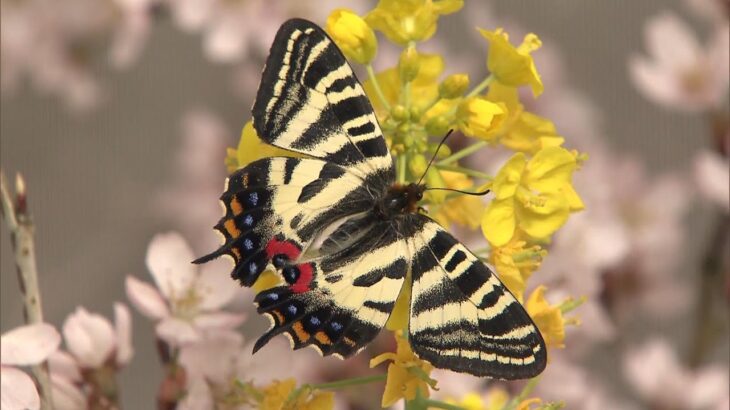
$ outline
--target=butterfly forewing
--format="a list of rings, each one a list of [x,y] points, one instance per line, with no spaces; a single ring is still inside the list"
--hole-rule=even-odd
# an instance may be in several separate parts
[[[378,171],[392,172],[392,160],[371,105],[363,89],[343,55],[331,39],[318,26],[305,20],[293,19],[284,23],[278,32],[270,51],[253,108],[253,124],[259,136],[265,141],[276,146],[354,168],[354,172],[366,175]]]

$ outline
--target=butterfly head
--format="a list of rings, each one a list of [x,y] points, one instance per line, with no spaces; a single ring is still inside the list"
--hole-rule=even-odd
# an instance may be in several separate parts
[[[423,197],[426,186],[422,184],[411,183],[406,185],[396,184],[391,186],[377,207],[379,215],[385,219],[389,219],[395,216],[408,213],[414,213],[418,211],[418,203]]]

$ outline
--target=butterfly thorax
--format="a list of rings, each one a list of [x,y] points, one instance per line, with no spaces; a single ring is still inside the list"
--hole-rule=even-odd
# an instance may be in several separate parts
[[[376,205],[376,210],[379,216],[385,220],[389,220],[399,215],[414,213],[418,212],[418,203],[423,197],[423,193],[425,189],[425,185],[421,184],[411,183],[407,185],[394,184],[388,188],[386,193]]]

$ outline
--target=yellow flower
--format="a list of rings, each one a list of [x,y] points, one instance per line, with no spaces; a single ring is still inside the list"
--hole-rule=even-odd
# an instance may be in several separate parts
[[[334,407],[334,392],[326,392],[308,390],[299,394],[296,399],[286,405],[283,410],[332,410]]]
[[[515,297],[522,303],[527,280],[539,268],[543,258],[547,255],[547,251],[536,245],[530,247],[526,247],[526,241],[520,238],[520,235],[515,235],[510,242],[502,246],[492,248],[489,259],[490,262],[496,269],[500,279]]]
[[[526,35],[522,44],[516,47],[511,44],[507,34],[499,27],[494,31],[479,29],[480,33],[489,41],[489,46],[487,66],[491,74],[495,76],[498,81],[506,85],[517,87],[528,83],[536,97],[542,93],[544,88],[530,53],[540,48],[542,43],[536,35],[531,33]]]
[[[445,68],[443,57],[436,54],[428,54],[418,53],[418,72],[416,76],[410,84],[411,90],[411,105],[420,110],[432,104],[438,97],[438,80]],[[401,90],[401,80],[398,68],[392,68],[383,71],[377,74],[376,78],[388,103],[394,105],[399,103]],[[379,118],[384,118],[383,107],[370,80],[364,82],[364,88],[376,111],[380,114]]]
[[[281,410],[283,409],[287,399],[296,386],[296,381],[292,378],[281,381],[276,380],[267,386],[263,388],[261,392],[263,396],[262,400],[259,406],[260,410]]]
[[[456,405],[466,410],[484,410],[488,408],[485,405],[484,401],[478,393],[470,392],[465,395],[459,401],[451,399],[446,399],[445,402],[447,403]],[[502,409],[501,405],[497,410]],[[430,410],[435,408],[429,408]]]
[[[517,153],[501,168],[494,180],[491,188],[495,195],[494,199],[487,207],[482,219],[482,229],[485,236],[492,246],[503,246],[511,240],[518,227],[533,238],[546,238],[564,224],[567,219],[569,212],[583,209],[584,205],[571,184],[572,173],[577,167],[576,155],[560,147],[549,147],[539,151],[529,162],[523,153]]]
[[[447,200],[437,207],[435,212],[430,216],[444,227],[448,227],[453,223],[475,229],[480,226],[481,216],[485,207],[481,197],[466,195],[459,195],[451,199]],[[470,191],[474,190],[473,183],[470,178],[461,173],[448,171],[438,171],[445,182],[443,186],[454,189]],[[434,191],[429,193],[434,193],[438,192],[445,193],[444,191]]]
[[[546,290],[546,286],[540,286],[532,292],[525,304],[525,308],[539,329],[547,345],[554,347],[564,347],[565,331],[566,320],[564,319],[559,306],[555,305],[550,305],[544,296]]]
[[[258,136],[250,120],[244,126],[237,149],[228,148],[225,163],[229,172],[230,173],[252,162],[262,158],[274,156],[298,156],[295,153],[277,148],[262,141]]]
[[[490,140],[494,138],[502,128],[503,123],[507,116],[506,106],[501,103],[495,103],[490,101],[483,97],[476,96],[465,99],[459,104],[457,112],[457,123],[460,129],[465,135],[486,140]]]
[[[290,398],[296,387],[296,381],[292,378],[281,381],[276,380],[261,390],[261,399],[259,406],[259,410],[331,410],[334,406],[334,394],[330,392],[322,392],[305,388],[299,391],[296,397]]]
[[[429,387],[435,387],[436,381],[428,377],[433,368],[429,363],[416,357],[410,347],[408,340],[402,336],[402,331],[398,329],[395,333],[397,345],[396,353],[388,352],[371,359],[370,366],[372,368],[388,360],[392,361],[388,367],[386,385],[382,400],[381,407],[388,407],[400,399],[413,400],[418,392],[425,397],[430,396]]]
[[[360,64],[367,64],[371,62],[375,56],[377,51],[377,41],[373,31],[362,18],[349,9],[343,8],[334,10],[329,16],[326,25],[326,30],[346,57]]]
[[[513,150],[533,154],[545,148],[553,146],[556,147],[561,146],[564,142],[564,138],[558,135],[555,127],[553,123],[545,118],[529,112],[522,112],[514,123],[500,140],[501,144]]]
[[[436,32],[438,16],[444,14],[450,14],[457,11],[463,7],[463,0],[380,0],[375,9],[368,13],[365,17],[366,22],[373,28],[380,31],[393,42],[404,46],[411,41],[422,41],[431,37]]]
[[[564,138],[559,136],[553,123],[542,117],[524,110],[524,106],[520,103],[518,93],[515,87],[505,85],[499,82],[493,82],[490,86],[486,98],[491,101],[504,103],[507,108],[508,115],[500,132],[499,143],[514,151],[525,152],[533,155],[542,149],[551,146],[559,146],[563,144]]]

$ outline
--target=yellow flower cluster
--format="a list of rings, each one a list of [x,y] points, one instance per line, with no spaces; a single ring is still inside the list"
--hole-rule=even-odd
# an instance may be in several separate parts
[[[478,30],[488,44],[486,68],[490,74],[473,86],[468,75],[461,73],[444,76],[446,65],[442,55],[422,53],[418,44],[432,37],[437,30],[439,18],[463,8],[463,0],[380,0],[374,9],[362,16],[348,9],[335,9],[327,19],[326,30],[350,61],[365,65],[368,77],[364,84],[397,165],[397,178],[400,183],[417,181],[422,177],[427,186],[474,192],[491,189],[492,200],[445,191],[427,191],[424,201],[429,216],[444,226],[459,225],[473,230],[480,227],[489,247],[478,255],[493,266],[506,286],[526,307],[550,347],[564,347],[565,324],[575,324],[576,320],[564,318],[565,309],[547,302],[544,285],[525,295],[527,285],[547,255],[551,238],[573,213],[583,209],[584,205],[571,180],[587,156],[564,147],[565,141],[551,121],[527,110],[520,100],[518,88],[528,86],[536,99],[543,91],[544,86],[532,56],[542,45],[536,34],[527,34],[519,45],[513,45],[503,29]],[[436,383],[428,377],[432,367],[414,355],[402,330],[407,329],[410,288],[406,285],[386,326],[396,334],[397,352],[381,355],[371,360],[371,367],[390,360],[382,406],[389,406],[401,399],[412,400],[417,397],[427,397]],[[290,153],[261,143],[249,121],[244,128],[238,148],[229,150],[226,165],[232,170],[263,157]],[[469,166],[468,157],[490,147],[511,151],[511,156],[494,175],[487,174],[481,164]],[[400,58],[390,67],[376,73],[371,64],[378,51],[377,31],[402,48]],[[502,408],[508,399],[505,392],[505,400],[486,403],[473,394],[455,402],[465,408]],[[450,129],[463,134],[459,151],[437,144]],[[272,400],[294,390],[293,380],[271,385]],[[281,280],[272,273],[263,275],[256,287],[259,291],[275,285]],[[540,403],[540,399],[530,399],[516,404],[513,408],[527,408]],[[320,394],[310,400],[329,400]],[[286,408],[275,403],[267,408]]]

